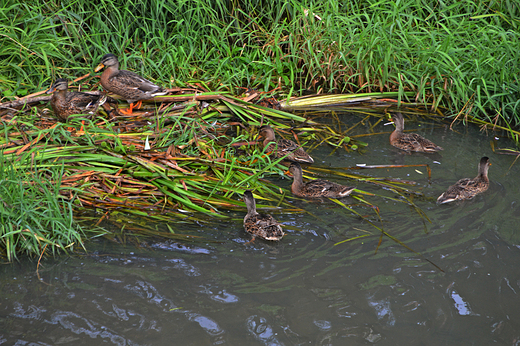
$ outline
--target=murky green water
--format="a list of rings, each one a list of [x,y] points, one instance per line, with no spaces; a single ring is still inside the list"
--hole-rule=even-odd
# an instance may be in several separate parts
[[[492,138],[472,127],[457,126],[454,131],[423,123],[419,132],[445,148],[441,155],[402,154],[388,144],[388,134],[367,137],[370,146],[364,154],[339,152],[331,155],[328,147],[313,153],[319,166],[344,167],[359,164],[431,164],[432,184],[428,184],[425,167],[362,171],[375,176],[389,176],[417,181],[419,185],[413,188],[429,197],[413,200],[432,221],[425,234],[423,222],[416,212],[404,204],[376,197],[369,199],[380,208],[384,229],[443,269],[444,273],[388,238],[384,238],[378,252],[374,253],[379,239],[377,231],[347,210],[330,203],[293,201],[310,214],[275,214],[278,220],[291,228],[281,243],[256,242],[249,244],[240,220],[214,226],[172,225],[175,229],[191,231],[222,243],[201,243],[187,247],[163,244],[147,250],[108,244],[94,244],[88,256],[45,260],[37,278],[34,262],[0,266],[0,345],[210,345],[364,345],[374,343],[382,345],[459,345],[520,344],[520,280],[519,183],[520,163],[510,167],[515,157],[493,154],[489,143]],[[434,199],[459,178],[476,176],[478,160],[483,156],[491,157],[490,190],[473,200],[456,204],[437,206]],[[370,231],[371,237],[334,246],[335,242]],[[391,192],[366,184],[357,184],[360,189],[396,197]],[[372,209],[358,209],[376,221]],[[378,125],[374,131],[391,131],[390,127]],[[279,179],[278,184],[287,187],[291,181]],[[419,123],[407,124],[407,128],[417,128]],[[507,139],[499,144],[507,147]]]

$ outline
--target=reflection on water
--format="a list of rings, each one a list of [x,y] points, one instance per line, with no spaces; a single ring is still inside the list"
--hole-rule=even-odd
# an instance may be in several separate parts
[[[462,297],[454,290],[452,290],[450,294],[451,298],[453,299],[455,303],[455,307],[459,314],[460,315],[474,315],[478,316],[478,314],[474,314],[471,310],[468,303],[464,301]]]
[[[422,124],[420,132],[445,148],[439,157],[403,154],[388,145],[388,135],[369,137],[370,149],[365,154],[322,151],[314,153],[318,165],[336,167],[356,164],[427,163],[432,167],[432,182],[429,186],[423,167],[363,172],[376,176],[388,176],[418,181],[415,189],[426,194],[413,200],[432,221],[425,234],[423,222],[416,212],[404,204],[378,198],[371,199],[380,209],[384,229],[443,269],[445,273],[386,237],[376,253],[379,236],[376,230],[345,209],[330,203],[292,201],[310,214],[276,214],[277,220],[292,227],[281,243],[258,241],[246,244],[251,238],[243,231],[241,219],[207,227],[170,224],[172,228],[196,233],[219,243],[184,245],[165,242],[151,244],[146,250],[103,243],[91,244],[89,255],[44,261],[38,272],[43,281],[38,281],[34,263],[25,262],[2,266],[0,270],[0,345],[97,345],[101,343],[119,345],[356,345],[415,345],[520,344],[520,313],[519,309],[520,273],[516,268],[520,260],[518,223],[519,169],[516,164],[509,170],[513,157],[493,154],[487,137],[473,128],[456,128],[459,133]],[[478,160],[483,156],[491,157],[490,190],[472,200],[462,203],[438,206],[435,201],[445,188],[461,178],[476,176]],[[371,237],[334,246],[335,242],[367,232]],[[379,188],[366,184],[356,184],[363,190],[381,193]],[[279,179],[279,185],[289,186],[290,180]]]

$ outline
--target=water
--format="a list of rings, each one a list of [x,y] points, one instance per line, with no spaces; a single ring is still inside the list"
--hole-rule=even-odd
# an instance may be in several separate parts
[[[419,132],[446,149],[439,155],[402,154],[388,145],[388,134],[367,137],[370,147],[364,154],[339,152],[329,155],[330,147],[313,153],[319,166],[345,167],[357,164],[411,164],[428,163],[432,168],[432,185],[428,184],[424,167],[362,171],[373,176],[388,176],[418,181],[415,190],[424,192],[427,197],[413,199],[432,221],[425,234],[423,221],[414,210],[404,204],[376,197],[365,197],[380,208],[384,229],[441,268],[444,272],[385,236],[376,254],[379,235],[377,230],[348,211],[331,203],[306,202],[294,200],[294,204],[307,210],[310,214],[275,214],[276,218],[288,227],[288,235],[279,243],[257,241],[247,244],[251,237],[244,233],[239,215],[235,220],[212,226],[172,224],[175,229],[202,235],[207,239],[220,241],[181,246],[167,242],[151,243],[142,248],[106,243],[91,244],[88,255],[43,261],[37,276],[35,263],[22,262],[0,267],[0,345],[212,345],[442,345],[520,344],[520,273],[517,268],[520,259],[518,163],[511,167],[514,157],[494,154],[490,145],[491,137],[473,127],[455,126],[455,132],[424,122]],[[476,176],[478,161],[483,156],[489,156],[492,163],[490,170],[491,187],[487,192],[468,202],[439,206],[435,204],[436,197],[459,178]],[[393,193],[368,184],[357,184],[358,188],[397,198]],[[369,237],[334,246],[339,241],[369,232]],[[377,221],[371,208],[358,208],[360,212]],[[374,131],[390,131],[390,127],[378,125]],[[290,180],[276,179],[281,186],[289,186]],[[420,123],[411,123],[406,128],[417,128]],[[343,120],[348,123],[352,117],[345,115]]]

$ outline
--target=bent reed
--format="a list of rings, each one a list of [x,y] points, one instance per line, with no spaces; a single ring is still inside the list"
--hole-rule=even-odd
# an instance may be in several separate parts
[[[72,221],[71,210],[84,207],[123,211],[154,217],[158,220],[189,218],[196,212],[224,219],[221,209],[245,208],[234,196],[252,188],[267,201],[280,206],[279,188],[263,180],[264,176],[283,173],[283,167],[253,144],[257,128],[268,123],[300,139],[302,145],[312,140],[353,151],[365,144],[300,116],[252,104],[231,96],[247,89],[264,97],[275,94],[279,99],[311,93],[392,94],[399,101],[412,101],[434,110],[442,106],[453,116],[468,115],[510,129],[514,139],[520,120],[519,112],[519,9],[507,2],[485,3],[468,1],[460,6],[449,6],[435,1],[367,2],[363,3],[331,1],[316,5],[303,1],[242,1],[238,8],[226,1],[199,0],[190,2],[142,1],[108,1],[98,4],[80,0],[67,5],[59,3],[19,2],[9,0],[0,10],[4,25],[1,35],[0,76],[1,103],[42,91],[58,77],[79,81],[83,89],[96,89],[98,80],[92,72],[100,58],[109,51],[117,55],[123,68],[133,71],[180,95],[167,95],[170,105],[149,114],[114,121],[108,113],[94,121],[78,116],[67,124],[58,123],[44,112],[45,105],[28,106],[18,111],[0,109],[2,120],[2,166],[10,167],[11,180],[19,179],[20,194],[34,202],[39,198],[61,201],[48,208],[63,227],[17,222],[16,212],[6,212],[0,245],[4,256],[10,261],[19,253],[38,255],[83,246],[83,240],[101,231],[88,235]],[[49,235],[65,228],[75,232],[60,243],[36,232],[46,228]],[[47,181],[46,189],[36,188],[25,178],[35,172],[36,166]],[[396,185],[391,187],[404,196],[414,192]],[[4,202],[5,211],[18,204]],[[202,104],[206,100],[213,102],[209,108]],[[4,193],[13,194],[12,186]]]

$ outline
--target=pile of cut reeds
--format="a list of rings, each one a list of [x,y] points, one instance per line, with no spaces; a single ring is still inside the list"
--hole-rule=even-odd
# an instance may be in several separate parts
[[[34,173],[38,173],[52,192],[45,199],[61,201],[53,210],[56,215],[66,212],[72,223],[72,212],[87,208],[101,212],[100,221],[114,211],[149,217],[158,221],[200,219],[200,213],[213,218],[226,218],[229,210],[246,209],[240,197],[246,189],[250,189],[266,203],[297,212],[283,197],[290,192],[265,179],[271,175],[283,175],[286,168],[279,159],[273,161],[257,142],[258,127],[269,123],[280,136],[292,139],[309,150],[323,144],[331,145],[331,150],[358,150],[367,144],[348,136],[348,130],[337,130],[331,126],[298,115],[252,103],[225,93],[207,92],[193,88],[176,90],[177,94],[157,97],[131,116],[124,116],[113,110],[90,119],[78,115],[70,118],[67,123],[58,122],[38,95],[8,104],[0,104],[0,115],[4,125],[0,141],[1,163],[17,174],[21,186],[34,189]],[[403,197],[394,200],[411,203],[407,196],[416,193],[399,182],[354,174],[338,174],[353,179],[371,182],[391,189]],[[23,235],[23,229],[44,228],[39,225],[28,227],[13,224],[12,218],[4,221],[15,231],[10,233],[4,227],[3,244],[8,249],[6,231],[10,236],[9,244],[16,243]],[[358,189],[358,196],[353,196],[359,203],[378,210],[361,195],[375,195]],[[382,94],[364,102],[379,104],[391,96]],[[341,205],[365,219],[349,205]],[[261,100],[266,105],[278,104],[272,100]],[[13,258],[14,252],[5,249],[8,258]],[[43,250],[43,244],[33,244],[33,248]],[[319,173],[320,167],[310,167],[311,171]],[[81,236],[73,242],[82,246]],[[248,95],[249,100],[260,95]],[[66,245],[54,245],[62,250]],[[387,108],[396,103],[389,102]]]

